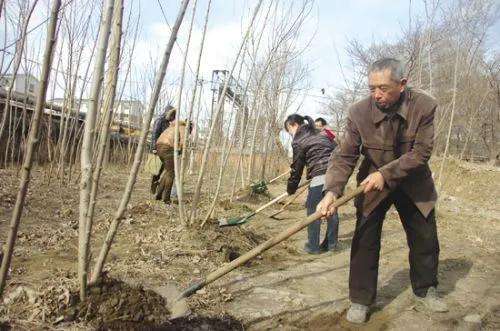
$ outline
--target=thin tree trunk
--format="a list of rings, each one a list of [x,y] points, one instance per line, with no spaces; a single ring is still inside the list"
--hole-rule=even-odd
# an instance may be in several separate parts
[[[12,80],[9,85],[7,89],[7,95],[5,101],[4,111],[0,125],[0,141],[2,137],[5,129],[8,111],[10,107],[10,101],[16,77],[20,67],[22,59],[23,52],[26,40],[27,31],[29,24],[30,19],[38,0],[35,0],[28,12],[26,17],[26,21],[24,22],[21,30],[19,44],[16,48],[18,50],[15,55],[13,72],[12,75]],[[7,162],[7,153],[5,156],[5,162]],[[9,124],[11,119],[9,118]],[[11,111],[8,112],[11,113]],[[8,143],[7,146],[8,149]]]
[[[151,95],[147,110],[146,117],[143,122],[142,129],[142,133],[135,153],[134,160],[125,189],[119,206],[113,219],[93,270],[91,283],[94,283],[99,279],[106,259],[129,201],[131,196],[140,166],[142,158],[147,135],[149,130],[150,123],[158,100],[172,51],[181,24],[190,0],[183,0],[176,21],[174,25],[165,51],[163,57],[162,62],[156,76],[153,91]]]
[[[253,172],[255,160],[255,150],[257,134],[257,130],[263,110],[262,111],[263,104],[262,106],[263,101],[261,100],[257,106],[257,116],[253,129],[250,153],[249,158],[250,156],[250,161],[248,169],[247,178],[247,186],[251,183]]]
[[[273,134],[272,132],[272,128],[269,126],[271,125],[269,122],[268,126],[267,137],[265,141],[263,159],[261,167],[260,180],[265,180],[265,174],[267,167],[266,168],[269,151],[269,150],[271,138]]]
[[[87,277],[88,270],[89,242],[86,236],[87,223],[89,208],[91,188],[92,170],[92,157],[95,128],[96,116],[98,108],[99,97],[102,84],[107,50],[111,25],[111,20],[113,12],[114,0],[106,0],[103,9],[98,46],[97,58],[94,66],[93,79],[90,96],[90,106],[86,114],[81,154],[80,202],[79,211],[79,243],[78,266],[78,273],[80,285],[80,298],[82,301],[86,299]]]
[[[225,139],[221,154],[220,163],[217,184],[213,200],[208,212],[200,226],[201,229],[208,220],[212,214],[218,201],[218,199],[222,183],[223,173],[226,168],[227,164],[231,151],[232,147],[233,147],[236,135],[236,129],[235,129],[231,140],[229,136]],[[229,122],[228,127],[231,127],[232,119],[233,116],[235,99],[233,97],[230,114],[230,118]],[[229,148],[227,147],[229,143]]]
[[[185,215],[183,196],[183,179],[182,170],[183,168],[178,154],[179,150],[180,137],[179,136],[179,127],[180,113],[182,102],[182,95],[184,84],[187,60],[191,39],[197,4],[197,0],[194,0],[191,19],[189,28],[188,37],[185,50],[181,73],[181,77],[177,101],[177,120],[175,121],[174,134],[174,175],[176,189],[177,193],[179,217],[183,225],[187,226],[187,221]],[[186,136],[189,132],[188,128],[189,126],[189,122],[185,129],[185,135],[182,137],[184,144],[186,140]]]
[[[72,134],[74,138],[75,132],[75,128],[78,123],[79,110],[76,106],[75,101],[75,96],[79,75],[78,75],[84,48],[87,43],[86,37],[89,30],[90,18],[86,20],[82,38],[82,41],[76,62],[75,74],[70,86],[68,97],[70,106],[68,108],[68,118],[65,120],[63,134],[63,138],[59,146],[60,154],[60,162],[59,166],[61,169],[60,175],[61,183],[63,183],[65,178],[65,159],[68,150],[70,151],[68,160],[70,164],[70,167],[68,173],[68,180],[71,181],[71,172],[72,168],[71,161],[71,150],[73,150],[71,143]],[[86,71],[86,73],[82,87],[82,94],[85,89],[85,83],[90,67],[91,61],[89,61]],[[93,57],[95,47],[93,47],[90,58]],[[68,75],[68,80],[71,79],[71,69]],[[96,45],[97,41],[97,37],[94,42]],[[66,100],[66,105],[69,103]],[[73,138],[73,144],[75,141]]]
[[[256,17],[259,11],[263,0],[260,0],[257,5],[255,9],[250,23],[247,29],[243,39],[241,43],[237,54],[234,62],[233,62],[231,70],[225,82],[222,92],[222,96],[219,98],[217,106],[211,125],[210,129],[205,146],[197,181],[189,219],[193,221],[195,213],[200,197],[201,189],[203,182],[203,177],[205,173],[205,170],[211,143],[213,138],[213,133],[217,122],[216,120],[224,105],[225,94],[226,94],[230,78],[233,73],[248,37]]]
[[[13,211],[7,243],[7,248],[0,269],[0,298],[5,288],[6,281],[19,226],[25,199],[31,176],[31,170],[35,148],[38,141],[38,134],[41,118],[45,104],[46,94],[50,74],[50,70],[52,62],[54,45],[56,41],[56,33],[58,14],[61,4],[61,0],[53,0],[50,18],[47,33],[45,50],[43,60],[42,70],[39,89],[29,134],[27,150],[24,158],[19,189]]]
[[[191,175],[193,174],[193,170],[195,161],[195,148],[197,148],[199,137],[199,132],[196,128],[194,137],[192,141],[190,152],[189,164],[188,169],[188,174]],[[195,127],[198,127],[201,109],[201,99],[203,92],[203,86],[201,80],[200,83],[200,90],[198,96],[197,108],[197,112],[194,124]]]
[[[53,103],[50,104],[49,113],[48,129],[47,138],[47,144],[49,163],[49,169],[47,177],[46,175],[47,181],[47,186],[49,186],[51,181],[53,167],[52,148],[53,143],[52,140],[53,108]],[[56,66],[55,72],[56,74],[53,80],[51,99],[52,100],[54,99],[56,87],[57,78],[57,74],[59,70],[60,63],[62,62],[62,56],[61,58],[62,50],[59,54],[59,59]]]
[[[440,193],[443,180],[442,179],[443,171],[449,147],[450,140],[453,124],[455,111],[456,97],[457,92],[458,68],[459,53],[460,48],[459,47],[459,43],[457,42],[454,70],[453,86],[452,105],[450,119],[450,123],[449,125],[446,143],[444,152],[440,166],[438,178],[438,183],[437,188]]]
[[[463,160],[470,139],[472,135],[472,127],[476,116],[480,111],[486,98],[490,92],[491,91],[487,90],[484,95],[479,105],[475,110],[473,114],[471,114],[468,127],[466,139],[459,158],[461,160]]]
[[[0,19],[3,12],[2,11],[4,8],[4,0],[0,0]]]
[[[109,64],[106,85],[108,89],[106,95],[103,110],[105,114],[100,136],[99,141],[96,164],[94,168],[92,180],[92,186],[89,201],[89,206],[87,214],[85,234],[87,243],[89,243],[90,239],[99,182],[101,174],[105,152],[109,137],[109,127],[111,122],[114,105],[120,60],[120,49],[122,33],[123,0],[114,0],[113,26]]]
[[[191,122],[194,108],[197,91],[198,82],[202,56],[204,47],[205,39],[208,23],[209,16],[211,5],[211,0],[209,0],[207,7],[202,35],[198,57],[195,76],[195,83],[191,97],[190,107],[187,119],[188,119],[188,122]],[[184,170],[186,161],[187,151],[187,143],[189,135],[189,130],[185,130],[183,141],[183,145],[184,147],[182,151],[181,162],[181,173],[180,178],[182,184],[184,181]]]

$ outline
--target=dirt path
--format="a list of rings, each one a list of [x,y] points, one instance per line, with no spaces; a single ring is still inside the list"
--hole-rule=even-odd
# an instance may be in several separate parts
[[[500,248],[500,207],[498,203],[500,171],[474,165],[452,164],[447,169],[446,179],[438,214],[438,229],[441,247],[440,266],[440,290],[450,308],[450,313],[433,315],[414,310],[409,280],[406,239],[397,215],[391,210],[384,224],[377,303],[369,321],[362,329],[405,329],[409,330],[466,328],[463,317],[478,314],[484,329],[500,329]],[[189,299],[189,306],[199,317],[205,326],[223,325],[229,320],[236,330],[242,323],[246,329],[257,330],[282,328],[290,330],[320,330],[355,329],[344,319],[348,304],[348,277],[350,244],[354,227],[354,210],[350,205],[341,210],[340,247],[338,252],[313,256],[300,253],[305,239],[305,231],[267,252],[260,258],[228,275]],[[293,205],[280,222],[260,215],[246,226],[219,229],[213,219],[202,231],[186,230],[177,222],[175,209],[149,199],[147,176],[142,176],[139,182],[106,269],[111,277],[150,288],[173,281],[182,288],[198,277],[212,271],[228,260],[228,254],[235,251],[242,253],[285,228],[305,214],[300,201]],[[21,287],[32,288],[36,297],[23,296],[0,306],[0,321],[24,330],[55,325],[60,328],[94,329],[98,322],[81,317],[70,319],[61,314],[68,293],[76,289],[77,186],[67,185],[62,189],[56,182],[45,186],[43,177],[39,173],[33,181],[16,251],[9,286],[9,294]],[[95,256],[121,192],[126,176],[126,169],[114,169],[108,173],[98,205],[93,250]],[[6,232],[17,181],[12,171],[0,170],[0,241]],[[223,203],[217,209],[217,216],[235,216],[246,211],[244,205]],[[281,183],[270,187],[272,195],[279,194],[285,185]],[[112,301],[106,304],[112,311],[105,315],[120,316]],[[148,318],[138,314],[136,324]]]
[[[465,316],[478,314],[485,329],[500,329],[500,257],[499,252],[500,236],[500,208],[498,204],[500,172],[458,168],[450,172],[438,214],[438,227],[441,249],[439,275],[439,289],[449,306],[451,312],[444,314],[432,314],[416,311],[413,304],[407,259],[408,253],[405,234],[393,207],[384,223],[379,275],[379,288],[377,302],[369,321],[362,329],[404,329],[409,330],[466,328],[472,326],[462,321]],[[355,328],[345,320],[345,312],[348,307],[348,281],[350,244],[354,227],[354,209],[350,206],[341,210],[340,251],[316,256],[301,254],[290,254],[286,266],[261,272],[250,270],[232,276],[231,290],[235,299],[228,307],[228,312],[245,322],[249,329],[261,330],[277,328],[323,330]],[[253,230],[259,232],[276,233],[294,222],[290,219],[281,221],[260,218],[254,221]],[[300,251],[305,240],[305,231],[292,238],[291,243]],[[290,217],[303,217],[305,211],[294,211],[282,215]]]

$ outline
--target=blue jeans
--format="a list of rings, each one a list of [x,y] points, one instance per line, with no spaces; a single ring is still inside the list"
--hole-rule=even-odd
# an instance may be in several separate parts
[[[337,214],[335,214],[327,219],[327,228],[324,240],[321,244],[319,243],[320,237],[320,232],[321,220],[318,220],[310,224],[307,229],[308,233],[308,241],[306,245],[306,250],[313,253],[317,253],[321,250],[331,250],[336,247],[338,240],[339,219]],[[307,214],[309,216],[315,212],[317,206],[323,197],[323,185],[312,187],[310,186],[306,202]]]

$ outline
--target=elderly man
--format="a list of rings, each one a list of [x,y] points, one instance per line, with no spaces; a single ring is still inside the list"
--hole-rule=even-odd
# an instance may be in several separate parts
[[[341,195],[361,153],[364,157],[357,175],[357,182],[365,186],[364,194],[356,199],[357,221],[351,249],[349,286],[351,305],[346,318],[353,323],[365,323],[369,309],[376,296],[382,225],[387,211],[394,204],[399,215],[406,234],[409,251],[410,277],[414,295],[419,304],[434,312],[447,312],[447,305],[437,297],[436,293],[439,249],[434,208],[437,196],[428,162],[433,148],[434,116],[437,105],[435,99],[422,91],[407,87],[400,61],[390,58],[384,58],[373,63],[369,68],[368,79],[370,96],[350,106],[344,139],[332,155],[326,175],[325,196],[316,209],[326,216],[331,215],[337,210],[331,204]]]

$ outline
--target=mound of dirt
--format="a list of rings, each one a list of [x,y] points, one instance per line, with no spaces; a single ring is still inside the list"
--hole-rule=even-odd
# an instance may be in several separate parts
[[[196,315],[169,320],[170,312],[167,307],[167,300],[158,293],[138,285],[132,285],[122,281],[105,276],[99,285],[92,287],[86,301],[80,301],[77,293],[72,293],[69,300],[69,304],[55,314],[58,318],[55,322],[85,322],[99,330],[155,330],[159,331],[180,330],[211,330],[216,331],[221,330],[243,330],[243,324],[227,314],[220,317],[209,317]]]
[[[150,327],[160,325],[168,320],[170,314],[167,308],[167,303],[165,299],[154,291],[145,289],[141,286],[134,286],[113,278],[105,277],[100,284],[90,289],[90,293],[85,301],[80,301],[77,293],[72,293],[69,302],[68,306],[64,307],[60,315],[63,317],[63,321],[83,321],[98,325],[106,325],[114,322],[138,324],[144,324]]]

